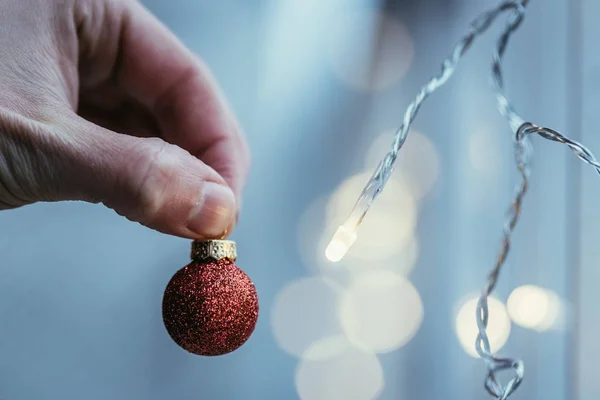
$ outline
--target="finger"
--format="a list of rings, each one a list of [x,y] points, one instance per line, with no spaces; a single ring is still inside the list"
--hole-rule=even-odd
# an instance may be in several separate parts
[[[115,133],[93,124],[77,116],[73,116],[57,127],[75,139],[68,148],[69,160],[65,169],[67,174],[65,193],[73,193],[69,188],[75,188],[81,197],[102,202],[127,218],[164,233],[196,239],[220,238],[235,219],[236,205],[234,194],[221,176],[209,166],[179,147],[168,143],[158,138],[141,138]]]
[[[160,130],[153,117],[146,109],[130,99],[123,99],[116,104],[103,108],[96,105],[90,105],[84,102],[80,103],[78,110],[78,114],[89,121],[115,132],[141,137],[160,137]]]
[[[164,139],[169,142],[180,146],[201,159],[216,170],[228,183],[236,195],[240,196],[249,167],[249,152],[236,120],[225,101],[209,70],[164,26],[140,4],[136,2],[128,2],[127,12],[128,18],[124,19],[121,41],[122,45],[117,75],[119,83],[128,93],[154,113]]]

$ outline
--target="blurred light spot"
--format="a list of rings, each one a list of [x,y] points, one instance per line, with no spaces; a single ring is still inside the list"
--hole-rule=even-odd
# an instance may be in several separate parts
[[[390,271],[407,277],[412,271],[417,261],[419,254],[419,243],[417,238],[413,236],[410,241],[402,248],[400,252],[387,260],[379,263],[377,267],[381,269],[386,269]],[[367,266],[364,262],[362,265]]]
[[[397,349],[408,343],[420,328],[423,318],[423,307],[419,294],[412,284],[402,276],[386,271],[374,271],[358,277],[342,296],[341,307],[341,318],[344,331],[351,342],[378,353],[386,353]]]
[[[384,386],[383,370],[379,361],[375,355],[363,349],[354,346],[341,336],[324,339],[313,344],[308,350],[298,366],[295,379],[297,391],[301,400],[368,400],[377,398]]]
[[[328,45],[329,57],[333,71],[347,84],[359,90],[380,90],[388,87],[398,82],[408,71],[412,62],[414,53],[414,46],[407,28],[397,20],[373,10],[355,10],[338,15],[333,21],[333,25],[328,35],[329,41]]]
[[[348,257],[375,262],[386,259],[396,253],[412,240],[416,224],[417,214],[417,206],[406,183],[397,179],[390,179],[385,188],[378,197],[369,210],[357,232],[358,237],[355,243],[348,253]],[[370,172],[353,176],[343,183],[333,195],[330,200],[327,213],[329,223],[336,226],[345,221],[353,208],[357,199],[371,175]]]
[[[322,278],[306,278],[294,282],[283,288],[274,301],[271,317],[273,332],[278,345],[287,352],[295,356],[300,357],[312,343],[318,340],[341,332],[338,315],[340,289],[334,284]]]
[[[513,290],[508,299],[507,303],[507,307],[510,318],[518,325],[527,328],[539,331],[545,331],[553,327],[558,319],[561,307],[561,303],[559,297],[552,291],[532,285],[524,285]]]
[[[490,342],[491,351],[494,353],[501,349],[508,339],[511,328],[511,323],[504,304],[495,298],[488,298],[489,320],[487,330],[488,337]],[[476,306],[478,301],[478,297],[466,301],[460,309],[456,318],[456,330],[458,338],[465,351],[470,355],[474,357],[479,357],[475,349],[475,343],[478,332],[476,320]]]
[[[502,163],[501,159],[502,153],[501,151],[502,147],[498,137],[493,131],[487,129],[483,129],[472,134],[469,139],[468,146],[469,158],[472,165],[476,171],[490,178],[496,178],[499,173]]]
[[[408,183],[412,193],[416,199],[420,199],[429,193],[434,186],[439,176],[440,163],[438,153],[434,145],[428,137],[421,133],[411,130],[408,135],[406,141],[400,151],[396,164],[396,169],[395,176],[401,175],[402,179]],[[373,170],[378,166],[380,162],[391,149],[393,138],[395,131],[389,131],[376,138],[367,152],[365,163],[366,167]]]
[[[342,262],[349,273],[356,277],[368,272],[379,271],[387,271],[404,276],[408,276],[412,271],[417,261],[419,253],[419,247],[417,238],[413,236],[398,252],[385,259],[379,260],[372,262],[365,260],[352,257],[352,251]]]

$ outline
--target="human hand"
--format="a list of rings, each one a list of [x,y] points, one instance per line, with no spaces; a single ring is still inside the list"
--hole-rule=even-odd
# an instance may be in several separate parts
[[[235,221],[243,187],[249,167],[249,150],[235,119],[221,95],[207,68],[136,0],[4,0],[0,14],[0,209],[13,208],[40,201],[82,200],[102,203],[131,220],[168,234],[197,239],[218,237],[230,231]]]

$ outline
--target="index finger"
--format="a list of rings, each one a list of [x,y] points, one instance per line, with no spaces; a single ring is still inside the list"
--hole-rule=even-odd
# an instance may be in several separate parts
[[[154,114],[164,139],[183,148],[209,165],[221,175],[233,190],[239,200],[248,172],[250,160],[248,148],[238,124],[208,68],[187,49],[163,24],[138,2],[128,2],[122,28],[120,56],[120,63],[117,73],[119,84],[133,97],[149,109]]]

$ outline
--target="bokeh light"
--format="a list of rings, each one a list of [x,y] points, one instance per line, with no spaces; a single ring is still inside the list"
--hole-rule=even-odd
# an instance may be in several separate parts
[[[385,259],[379,260],[375,262],[371,262],[356,258],[351,252],[342,262],[344,267],[355,279],[365,273],[376,271],[387,271],[404,276],[409,276],[416,264],[419,254],[419,243],[416,236],[412,236],[408,242],[404,244],[402,248],[397,249],[396,253]],[[334,264],[329,263],[324,265],[325,270],[330,268]]]
[[[348,253],[348,257],[374,262],[388,258],[403,248],[412,240],[417,220],[417,206],[408,186],[404,181],[397,179],[390,179],[385,188],[371,207],[358,231],[358,238]],[[362,173],[351,177],[340,185],[330,200],[327,211],[329,226],[328,231],[334,230],[347,219],[359,196],[370,177],[371,173]]]
[[[400,179],[407,182],[410,188],[410,191],[416,199],[421,199],[431,191],[438,179],[440,170],[440,162],[438,153],[433,143],[426,135],[414,130],[410,130],[406,140],[399,154],[396,164],[396,170],[393,177],[401,177]],[[367,152],[365,160],[365,166],[370,170],[374,170],[387,153],[390,151],[395,131],[388,131],[376,138]]]
[[[523,327],[541,332],[551,329],[557,323],[561,309],[561,303],[557,294],[552,291],[533,285],[523,285],[513,290],[508,299],[507,304],[508,314],[514,323]]]
[[[380,90],[388,87],[398,82],[408,71],[412,62],[414,54],[414,46],[407,28],[398,21],[391,17],[373,10],[366,9],[360,10],[355,9],[338,15],[332,21],[328,45],[329,58],[332,69],[339,78],[345,83],[356,89],[363,91]]]
[[[354,281],[343,294],[341,302],[341,318],[343,330],[352,343],[378,353],[386,353],[397,349],[409,342],[419,329],[423,320],[423,307],[420,296],[415,288],[406,278],[388,271],[372,271],[356,277]]]
[[[488,297],[489,318],[487,330],[491,351],[494,353],[501,349],[508,339],[511,329],[511,323],[506,308],[502,302],[493,297]],[[479,357],[475,349],[475,344],[478,332],[476,320],[476,308],[479,298],[474,297],[463,304],[457,314],[455,327],[458,338],[462,346],[467,353],[474,357]]]
[[[288,353],[300,358],[313,342],[323,338],[341,333],[338,316],[340,289],[336,284],[319,277],[311,277],[295,281],[283,288],[276,297],[272,309],[271,320],[274,336],[279,346]]]
[[[298,366],[295,379],[297,391],[301,400],[369,400],[377,398],[384,386],[384,379],[382,367],[377,357],[373,354],[362,348],[355,346],[342,336],[336,336],[323,339],[313,344],[307,351]]]

